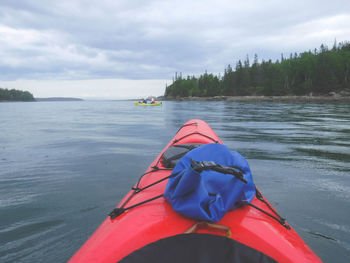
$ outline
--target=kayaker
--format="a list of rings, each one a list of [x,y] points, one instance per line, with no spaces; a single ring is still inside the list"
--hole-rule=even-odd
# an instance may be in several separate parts
[[[155,101],[153,97],[152,100],[151,104],[155,104]]]
[[[143,101],[143,103],[147,104],[147,99],[144,98]]]

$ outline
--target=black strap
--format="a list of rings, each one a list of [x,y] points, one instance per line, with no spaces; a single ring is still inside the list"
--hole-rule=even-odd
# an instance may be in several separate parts
[[[198,126],[198,123],[197,122],[193,122],[193,123],[184,124],[184,125],[180,127],[176,133],[177,134],[182,128],[193,125]]]
[[[183,139],[187,137],[195,134],[200,135],[209,139],[216,143],[218,143],[218,141],[209,136],[206,135],[198,132],[195,132],[187,134],[182,137],[178,139],[174,139],[173,142],[174,143],[176,143]]]
[[[131,206],[125,208],[123,207],[116,208],[112,210],[109,214],[110,218],[113,219],[117,218],[118,216],[122,214],[126,211],[133,208],[138,206],[149,202],[159,198],[163,197],[163,194],[152,198],[148,199],[144,201]]]
[[[191,166],[193,169],[199,173],[203,171],[204,170],[211,170],[219,172],[225,174],[231,174],[235,176],[238,179],[247,184],[247,182],[244,178],[243,174],[245,173],[244,170],[237,166],[226,166],[218,164],[212,161],[196,161],[192,159],[191,160]]]
[[[289,230],[292,228],[286,223],[286,219],[280,216],[277,212],[277,211],[272,208],[269,204],[263,197],[260,191],[256,188],[256,195],[257,199],[264,203],[276,216],[275,216],[260,208],[250,203],[248,203],[248,205],[258,210],[272,218],[279,222],[279,223],[287,229]]]
[[[281,221],[285,221],[285,218],[284,218],[278,214],[276,210],[271,206],[270,205],[263,197],[260,191],[256,188],[256,195],[259,200],[266,204],[267,207],[268,205],[268,207],[277,217],[281,219]]]
[[[142,188],[139,188],[138,185],[135,189],[133,186],[132,190],[136,191],[137,193],[142,191],[148,188],[161,182],[172,177],[177,176],[175,175],[179,174],[179,171],[178,173],[172,174],[161,179],[157,181]]]
[[[126,203],[135,195],[144,190],[161,182],[172,177],[176,176],[179,172],[178,173],[172,174],[161,179],[142,188],[139,188],[139,184],[141,179],[146,173],[142,175],[137,184],[136,187],[132,187],[133,192],[121,206],[112,210],[109,214],[110,218],[113,219],[117,218],[118,216],[122,214],[126,211],[133,208],[138,206],[149,202],[162,197],[164,195],[162,194],[157,196],[146,200],[131,206],[127,207],[125,207]],[[169,170],[167,169],[157,169],[160,170]],[[154,170],[149,172],[147,173],[154,172]]]
[[[141,175],[136,185],[136,187],[137,189],[143,177],[148,174],[155,172],[160,171],[172,170],[172,168],[159,168],[156,166],[152,166],[151,168],[153,169]]]

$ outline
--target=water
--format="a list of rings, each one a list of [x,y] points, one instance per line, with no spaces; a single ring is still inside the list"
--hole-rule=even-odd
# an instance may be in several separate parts
[[[255,183],[267,198],[288,221],[324,262],[350,262],[350,106],[346,104],[274,103],[200,102],[165,102],[162,107],[135,107],[131,101],[83,101],[71,102],[0,103],[0,262],[66,262],[106,217],[172,137],[181,125],[193,117],[206,120],[230,149],[238,151],[247,158],[253,172]]]

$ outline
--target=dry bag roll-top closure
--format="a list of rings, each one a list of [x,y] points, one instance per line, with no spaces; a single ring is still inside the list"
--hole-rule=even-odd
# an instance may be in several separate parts
[[[243,156],[236,152],[232,152],[224,145],[214,143],[201,146],[190,151],[183,157],[177,163],[168,181],[164,196],[167,201],[171,204],[174,210],[187,217],[212,222],[218,222],[227,212],[240,206],[251,202],[255,195],[255,187],[249,166]]]

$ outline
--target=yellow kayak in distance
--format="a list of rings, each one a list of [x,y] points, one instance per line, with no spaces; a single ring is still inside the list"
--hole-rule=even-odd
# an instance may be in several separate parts
[[[134,103],[135,105],[144,106],[162,106],[162,102],[150,103],[135,102]]]

